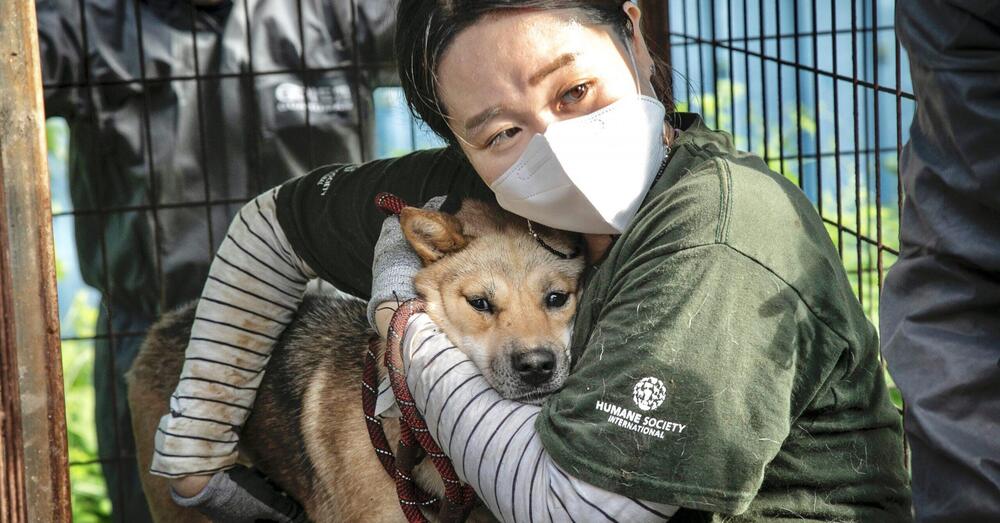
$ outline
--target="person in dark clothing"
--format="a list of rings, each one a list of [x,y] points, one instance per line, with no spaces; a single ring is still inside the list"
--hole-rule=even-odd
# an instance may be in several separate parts
[[[254,195],[325,163],[362,161],[370,148],[373,87],[395,80],[370,65],[391,60],[394,1],[160,0],[37,0],[37,15],[47,117],[65,117],[70,129],[70,190],[76,214],[75,233],[83,280],[101,292],[94,376],[99,451],[116,522],[149,520],[137,475],[123,373],[129,368],[148,326],[159,313],[199,296],[211,260],[239,206]]]
[[[913,502],[918,522],[996,521],[1000,514],[1000,255],[1000,31],[1000,4],[971,0],[909,0],[895,4],[899,39],[908,52],[917,104],[910,140],[903,151],[900,174],[906,195],[900,225],[901,255],[886,278],[880,310],[882,347],[890,371],[906,402],[905,427],[911,449]]]

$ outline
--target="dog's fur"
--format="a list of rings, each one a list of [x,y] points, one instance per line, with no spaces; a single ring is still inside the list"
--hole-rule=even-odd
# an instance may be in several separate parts
[[[414,281],[420,295],[428,302],[428,313],[456,345],[474,361],[486,378],[504,397],[537,403],[560,387],[569,370],[569,344],[578,280],[583,267],[582,259],[562,260],[549,253],[529,235],[525,221],[482,202],[466,201],[456,216],[414,208],[405,209],[400,218],[404,234],[426,265]],[[365,318],[365,304],[354,299],[308,297],[274,350],[249,420],[241,432],[240,454],[303,505],[312,521],[404,521],[393,484],[378,462],[367,433],[360,401],[362,362],[372,332]],[[157,424],[179,379],[194,313],[193,305],[165,316],[153,327],[128,376],[129,398],[141,476],[152,513],[157,521],[205,521],[198,513],[178,507],[170,501],[167,479],[148,474]],[[551,379],[541,384],[526,382],[516,368],[516,355],[548,351],[554,357]],[[440,494],[444,490],[428,459],[415,470],[416,479],[425,489]],[[545,242],[564,252],[572,251],[578,238],[541,227]],[[384,423],[389,441],[398,441],[398,423],[390,419]],[[489,513],[480,508],[473,516],[489,519]],[[551,300],[553,293],[565,293],[565,304],[562,299]]]

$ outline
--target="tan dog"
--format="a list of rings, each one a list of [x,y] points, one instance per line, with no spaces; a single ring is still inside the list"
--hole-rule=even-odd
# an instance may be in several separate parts
[[[408,207],[400,217],[404,234],[426,265],[414,281],[419,293],[428,302],[428,313],[457,346],[475,362],[491,385],[507,398],[537,403],[562,386],[569,369],[569,343],[582,258],[561,259],[544,249],[528,232],[526,221],[482,202],[467,201],[456,216]],[[398,503],[394,484],[383,470],[372,448],[363,417],[360,396],[363,359],[372,332],[365,318],[365,304],[356,300],[310,297],[305,302],[272,354],[251,415],[241,434],[239,453],[304,506],[311,521],[405,521]],[[143,486],[155,520],[174,522],[205,521],[198,513],[178,507],[170,499],[167,479],[148,474],[157,424],[179,379],[194,313],[193,305],[165,316],[153,327],[128,376],[130,405]],[[417,482],[426,490],[442,495],[442,484],[427,459],[414,470]],[[538,231],[547,244],[567,254],[575,249],[578,238],[541,227]],[[398,423],[393,418],[384,422],[389,441],[398,441]],[[491,518],[482,507],[473,513],[473,519]]]

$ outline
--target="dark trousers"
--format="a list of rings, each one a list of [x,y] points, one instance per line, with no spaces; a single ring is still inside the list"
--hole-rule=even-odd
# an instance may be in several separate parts
[[[917,106],[909,141],[902,154],[900,175],[906,194],[900,225],[901,256],[885,279],[880,311],[882,347],[890,371],[906,402],[904,423],[911,450],[913,501],[918,522],[959,522],[1000,521],[1000,4],[977,0],[899,0],[896,5],[897,32],[909,55]]]
[[[98,451],[107,487],[107,492],[112,504],[112,522],[140,523],[152,521],[139,480],[125,380],[124,376],[138,352],[144,336],[128,334],[146,332],[153,320],[143,314],[132,313],[125,307],[114,307],[111,313],[111,326],[114,336],[108,338],[108,305],[102,300],[98,320],[97,332],[99,337],[95,344],[94,378]]]

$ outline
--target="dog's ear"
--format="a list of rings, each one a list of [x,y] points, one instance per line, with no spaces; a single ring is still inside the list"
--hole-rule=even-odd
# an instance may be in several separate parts
[[[461,223],[451,214],[412,207],[405,207],[400,214],[400,221],[403,234],[426,266],[449,254],[457,251],[467,246],[467,240],[463,233]]]

